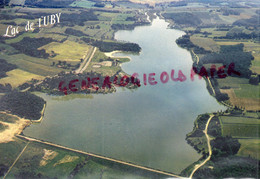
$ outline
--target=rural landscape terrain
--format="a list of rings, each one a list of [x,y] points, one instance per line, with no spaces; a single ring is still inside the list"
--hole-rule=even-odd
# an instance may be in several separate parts
[[[259,84],[260,74],[260,2],[256,0],[243,1],[233,0],[182,0],[178,1],[134,0],[31,0],[1,0],[0,5],[0,112],[0,177],[7,178],[138,178],[252,178],[259,178],[260,142],[260,88]],[[124,71],[122,65],[132,61],[127,56],[113,57],[114,52],[125,52],[136,55],[142,54],[142,45],[135,43],[115,40],[115,33],[121,30],[133,30],[137,27],[149,26],[155,18],[165,19],[169,23],[168,28],[184,31],[186,34],[176,40],[176,44],[190,53],[192,58],[192,73],[199,75],[206,83],[208,93],[217,100],[219,104],[225,106],[226,110],[217,110],[212,113],[201,114],[194,119],[194,127],[186,136],[186,142],[201,155],[199,160],[191,164],[179,173],[175,173],[86,152],[24,135],[23,130],[33,124],[41,125],[46,107],[48,103],[37,94],[42,93],[57,97],[64,96],[69,100],[76,95],[85,94],[86,98],[90,98],[94,95],[108,95],[116,93],[122,89],[136,92],[142,84],[137,77]]]

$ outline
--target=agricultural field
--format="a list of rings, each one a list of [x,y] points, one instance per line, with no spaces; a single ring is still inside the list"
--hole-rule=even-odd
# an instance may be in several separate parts
[[[4,160],[0,160],[0,164],[2,164],[1,161],[6,161],[3,159],[8,157],[9,163],[5,162],[2,166],[2,170],[5,171],[8,169],[7,167],[11,166],[13,162],[22,150],[26,146],[25,150],[18,159],[8,175],[10,178],[22,176],[24,177],[33,178],[39,177],[48,178],[62,177],[65,178],[69,177],[78,178],[97,178],[101,177],[116,178],[126,177],[132,178],[143,179],[150,178],[153,174],[139,172],[138,174],[130,171],[127,167],[116,164],[111,163],[85,155],[76,153],[71,151],[61,149],[43,144],[38,143],[34,142],[27,142],[18,138],[15,138],[15,141],[4,144],[0,144],[0,152],[4,154],[0,157]],[[7,151],[5,147],[11,149]]]
[[[1,151],[0,160],[0,164],[3,171],[7,171],[7,170],[13,163],[19,154],[25,146],[26,144],[26,142],[17,138],[15,138],[14,141],[13,141],[6,143],[0,143],[0,153]]]
[[[232,123],[234,124],[227,123],[229,124],[223,123],[223,135],[225,136],[229,136],[229,135],[233,137],[234,138],[257,138],[259,135],[259,129],[260,125],[251,124],[253,125],[245,124],[238,124]]]
[[[220,48],[218,44],[216,44],[216,43],[213,39],[209,38],[200,37],[193,35],[193,37],[192,35],[190,39],[191,41],[191,42],[199,46],[200,47],[204,48],[205,50],[214,52],[218,52]]]
[[[227,78],[217,79],[219,86],[219,88],[228,87],[234,88],[235,89],[240,88],[240,85],[243,84],[248,84],[248,79],[244,78],[228,77]]]
[[[229,135],[233,137],[238,139],[241,146],[239,150],[237,155],[240,156],[248,157],[248,156],[252,157],[256,159],[259,159],[259,155],[258,151],[260,150],[260,140],[259,138],[260,134],[259,127],[260,129],[260,124],[259,115],[257,118],[256,113],[248,113],[248,112],[244,114],[246,115],[234,116],[220,116],[219,118],[221,122],[222,130],[222,135],[224,136]]]
[[[81,1],[76,1],[71,4],[70,6],[74,7],[78,7],[89,8],[93,7],[95,3],[91,1],[85,0],[79,0]]]
[[[230,99],[229,100],[230,104],[234,106],[241,107],[243,109],[249,110],[252,111],[259,111],[260,102],[259,101],[259,97],[257,98],[238,98],[235,93],[234,90],[235,89],[221,89],[220,91],[223,93],[229,94],[228,95]]]
[[[260,160],[260,156],[258,152],[256,152],[260,150],[260,140],[258,139],[239,139],[239,143],[241,144],[240,150],[239,150],[237,155],[240,156],[248,157],[249,156],[254,158]]]
[[[226,36],[226,35],[228,31],[218,31],[217,28],[201,28],[201,32],[204,32],[213,33],[208,35],[209,38],[218,37]]]
[[[260,97],[260,85],[256,85],[244,84],[240,84],[240,89],[236,89],[234,90],[237,97],[240,98],[248,98],[259,99]]]
[[[72,41],[66,40],[65,42],[61,43],[56,42],[52,42],[38,49],[45,49],[47,53],[51,54],[55,54],[55,56],[53,57],[50,58],[54,60],[71,61],[80,61],[80,59],[84,59],[84,57],[88,52],[90,48],[90,46],[85,44],[80,44]]]
[[[53,75],[58,73],[62,71],[63,70],[55,67],[53,67],[51,66],[53,61],[51,60],[44,59],[33,57],[28,56],[23,54],[17,54],[13,55],[2,55],[2,58],[5,58],[9,62],[17,65],[19,69],[36,75],[45,76]]]
[[[234,138],[258,138],[259,135],[260,137],[260,130],[259,132],[260,123],[259,119],[255,118],[250,118],[246,116],[237,116],[239,117],[231,116],[221,116],[220,118],[222,126],[222,135],[225,136],[230,135]]]
[[[28,32],[26,33],[24,33],[14,38],[7,38],[9,39],[5,40],[5,43],[9,44],[14,43],[21,41],[24,37],[28,37],[33,38],[37,36],[37,34],[36,33]]]
[[[41,80],[45,78],[44,77],[39,75],[34,74],[26,71],[24,71],[20,69],[14,69],[14,70],[7,72],[7,75],[9,76],[0,79],[0,84],[7,84],[7,83],[11,84],[12,87],[17,87],[22,84],[33,79]]]
[[[85,56],[91,46],[81,40],[82,34],[86,37],[93,39],[113,39],[115,30],[110,27],[114,24],[131,25],[136,21],[134,19],[135,13],[113,12],[93,11],[92,18],[98,17],[98,21],[97,19],[90,20],[78,19],[69,26],[67,24],[71,23],[69,14],[73,14],[75,16],[81,16],[80,14],[85,12],[81,9],[63,10],[61,17],[65,18],[60,25],[53,25],[38,29],[36,28],[34,31],[24,32],[24,28],[15,38],[4,38],[4,43],[0,43],[1,53],[1,57],[11,63],[17,65],[19,68],[7,73],[7,77],[0,79],[0,84],[10,83],[14,88],[32,79],[36,79],[40,80],[47,76],[54,75],[62,71],[68,71],[70,68],[64,68],[57,62],[65,62],[71,66],[76,66]],[[17,25],[24,26],[27,21],[33,22],[37,23],[37,17],[43,13],[57,13],[57,9],[38,9],[38,11],[33,8],[25,9],[17,7],[0,13],[12,15],[12,19],[10,20],[0,20],[0,32],[4,35],[8,23],[16,23]],[[44,44],[34,49],[32,53],[28,51],[24,53],[14,48],[14,45],[22,46],[24,44],[26,45],[35,38],[52,39],[50,43]],[[112,75],[121,69],[120,66],[112,67],[114,66],[108,65],[113,62],[106,63],[104,62],[100,69],[91,67],[96,65],[91,62],[87,71],[91,70],[104,73],[105,74]],[[73,3],[71,6],[92,6],[93,2],[82,0]],[[32,56],[30,54],[34,54],[38,51],[44,50],[48,57],[44,59],[36,55]],[[28,43],[23,39],[28,38]],[[18,15],[19,15],[19,18],[13,18]],[[93,63],[95,60],[94,56]]]

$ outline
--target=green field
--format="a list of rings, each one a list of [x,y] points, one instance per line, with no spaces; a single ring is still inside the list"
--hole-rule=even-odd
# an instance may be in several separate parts
[[[22,34],[17,36],[18,37],[10,38],[9,38],[6,40],[5,41],[7,44],[16,43],[20,41],[25,37],[28,37],[33,38],[37,36],[37,33],[33,33],[30,31],[31,32],[26,32]]]
[[[9,178],[13,178],[21,176],[24,178],[67,178],[73,176],[73,178],[99,178],[102,176],[101,178],[132,178],[141,179],[159,177],[158,175],[144,171],[136,169],[131,169],[127,166],[109,162],[101,159],[93,158],[89,156],[61,149],[47,145],[34,142],[30,142],[26,149],[16,163],[8,175]],[[8,156],[9,161],[5,160],[6,155],[0,156],[0,163],[6,166],[10,166],[24,146],[25,144],[19,138],[14,142],[10,142],[6,144],[0,144],[0,149],[1,153],[10,154],[4,147],[9,147],[13,155]]]
[[[219,79],[217,79],[219,86],[219,88],[227,87],[236,88],[240,88],[240,85],[244,84],[248,84],[249,80],[245,78],[240,78],[232,77],[228,76],[230,77]]]
[[[44,77],[39,75],[34,74],[23,70],[17,69],[15,69],[6,73],[9,76],[0,79],[0,84],[5,84],[9,83],[13,86],[11,87],[17,87],[22,84],[33,79],[37,79],[40,80],[44,79]]]
[[[208,35],[209,38],[218,37],[226,36],[226,35],[228,31],[217,31],[216,28],[201,28],[201,32],[206,32],[211,33],[213,34]]]
[[[250,116],[242,117],[244,116],[239,117],[231,116],[221,116],[222,123],[229,124],[234,124],[232,123],[239,124],[251,124],[260,125],[260,120],[256,118],[254,118]]]
[[[74,169],[79,162],[78,160],[63,160],[64,163],[58,164],[58,162],[62,160],[66,155],[71,156],[77,156],[75,155],[76,154],[72,155],[70,153],[63,150],[55,149],[57,150],[51,150],[54,149],[43,145],[35,143],[30,143],[23,154],[22,155],[8,176],[10,177],[14,177],[20,174],[19,172],[22,171],[26,174],[30,176],[30,175],[36,175],[31,177],[35,178],[38,175],[44,175],[50,177],[64,177],[69,176],[70,172]],[[44,156],[44,153],[45,154],[43,149],[55,152],[56,156],[54,155]],[[79,158],[78,155],[77,158]]]
[[[96,3],[91,1],[85,0],[81,0],[73,2],[73,3],[69,6],[76,7],[90,8]]]
[[[220,118],[222,126],[222,135],[225,136],[229,135],[235,138],[258,138],[260,135],[260,129],[259,131],[260,125],[260,120],[257,118],[248,117],[244,116],[237,116],[239,117],[231,116],[221,116]]]
[[[223,124],[223,136],[228,136],[230,135],[235,138],[258,138],[260,135],[260,130],[259,132],[260,125],[256,125],[238,124]]]
[[[237,155],[247,157],[249,156],[257,159],[260,160],[260,154],[259,156],[260,146],[260,139],[239,139],[239,143],[241,144],[240,150],[239,150]]]
[[[238,139],[241,146],[239,150],[237,155],[240,156],[247,157],[249,156],[258,159],[260,158],[259,154],[260,146],[260,138],[259,140],[260,132],[260,121],[259,117],[256,113],[248,112],[243,116],[223,116],[219,117],[221,121],[222,131],[222,135],[224,136],[229,135],[233,137]]]
[[[0,154],[1,152],[0,159],[0,164],[2,167],[4,166],[9,168],[13,163],[26,144],[26,142],[22,140],[16,138],[15,141],[14,141],[7,143],[0,143]]]
[[[132,24],[135,22],[131,21],[126,21],[126,18],[129,17],[133,17],[133,15],[129,14],[118,14],[114,19],[113,17],[112,24]]]
[[[9,63],[12,63],[17,65],[19,69],[36,75],[43,76],[47,76],[54,75],[62,71],[66,71],[63,69],[62,69],[54,67],[51,66],[53,61],[54,60],[43,59],[29,56],[22,54],[17,54],[15,55],[2,55],[2,58],[6,59]]]
[[[200,47],[204,48],[206,50],[210,51],[215,52],[219,51],[220,48],[219,45],[216,44],[214,40],[210,38],[206,38],[193,35],[191,38],[190,37],[192,43],[199,46]]]
[[[240,84],[240,89],[236,89],[234,90],[237,97],[242,98],[246,98],[259,99],[260,97],[260,85],[256,85],[244,84]]]
[[[90,47],[89,45],[84,44],[80,44],[72,41],[66,40],[65,42],[61,43],[56,42],[52,42],[46,45],[41,47],[40,49],[45,49],[47,53],[52,54],[53,52],[57,55],[50,59],[65,61],[80,61],[81,58],[82,60],[87,53]]]

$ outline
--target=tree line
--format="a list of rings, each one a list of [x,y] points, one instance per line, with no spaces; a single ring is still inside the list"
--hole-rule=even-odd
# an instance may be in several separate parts
[[[36,38],[24,37],[22,40],[16,43],[9,44],[13,47],[22,53],[23,53],[30,56],[40,58],[48,58],[49,56],[49,55],[44,49],[38,50],[38,48],[47,44],[54,41],[52,38],[46,38],[42,37],[40,38]]]
[[[130,43],[112,42],[108,42],[100,40],[96,40],[89,38],[84,37],[80,39],[87,43],[94,46],[99,48],[101,52],[109,52],[117,50],[124,51],[135,52],[137,53],[141,51],[141,47],[138,44],[134,43]]]

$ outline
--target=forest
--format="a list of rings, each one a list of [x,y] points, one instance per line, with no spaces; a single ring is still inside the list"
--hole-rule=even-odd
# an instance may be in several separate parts
[[[234,22],[233,25],[242,26],[250,27],[251,26],[256,28],[259,27],[259,16],[253,16],[249,19],[240,19]]]
[[[243,44],[240,44],[236,45],[227,45],[221,46],[220,51],[221,52],[207,54],[199,60],[202,64],[217,63],[221,63],[227,66],[234,62],[236,71],[240,72],[240,77],[244,77],[248,78],[250,77],[252,73],[250,69],[249,69],[251,65],[251,62],[254,58],[250,52],[244,52],[243,49],[244,45]]]
[[[66,34],[75,36],[79,37],[84,36],[90,36],[86,34],[79,30],[76,30],[72,28],[67,28],[65,31]]]
[[[87,21],[98,21],[98,19],[97,14],[96,16],[92,10],[88,10],[90,11],[81,11],[78,15],[77,13],[73,13],[69,14],[65,13],[62,14],[62,20],[60,24],[62,26],[67,26],[72,27],[76,25],[83,26],[84,26],[84,22]]]
[[[17,115],[20,117],[32,120],[38,120],[41,116],[41,110],[42,110],[45,103],[45,101],[41,98],[35,95],[28,92],[19,92],[14,90],[7,93],[0,99],[0,110],[3,111],[9,111],[13,114]]]
[[[25,3],[25,5],[34,6],[35,8],[35,6],[43,8],[58,8],[67,7],[74,1],[72,0],[58,0],[60,1],[46,0],[42,1],[36,0],[26,0]]]
[[[124,51],[135,52],[137,53],[141,51],[141,48],[138,44],[134,43],[124,43],[112,42],[98,41],[94,41],[92,44],[97,47],[103,52],[109,52],[117,50]]]
[[[179,13],[163,13],[164,18],[168,19],[172,19],[176,24],[185,25],[197,26],[201,24],[202,23],[201,19],[194,14],[187,12],[181,12]]]
[[[49,55],[44,49],[38,50],[38,48],[47,44],[53,41],[53,39],[51,38],[36,38],[24,37],[22,40],[16,43],[12,43],[11,46],[13,47],[22,53],[23,53],[30,56],[34,57],[43,58],[48,58],[49,56]]]
[[[117,50],[122,51],[126,51],[138,53],[141,51],[141,47],[138,44],[134,43],[128,43],[112,42],[108,42],[100,40],[94,40],[90,38],[86,38],[84,37],[80,39],[84,41],[84,42],[99,48],[101,52],[109,52]]]

